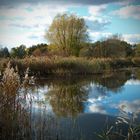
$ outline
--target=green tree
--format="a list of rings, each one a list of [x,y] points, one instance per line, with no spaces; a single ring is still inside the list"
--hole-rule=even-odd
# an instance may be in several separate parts
[[[55,45],[61,49],[66,55],[74,55],[78,56],[79,54],[80,47],[82,43],[87,41],[88,38],[87,33],[87,28],[85,22],[83,18],[80,18],[74,15],[70,15],[64,14],[62,15],[57,15],[54,19],[50,27],[49,28],[48,32],[47,32],[45,37],[49,40],[50,43]]]
[[[5,58],[10,56],[9,51],[7,47],[3,47],[5,48],[0,48],[0,57],[4,57]]]
[[[20,45],[19,47],[13,48],[11,50],[11,57],[24,58],[26,54],[26,46],[24,45]]]

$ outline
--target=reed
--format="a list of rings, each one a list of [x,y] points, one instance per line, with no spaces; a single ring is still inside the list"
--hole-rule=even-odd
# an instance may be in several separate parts
[[[56,56],[52,57],[30,57],[22,59],[14,59],[10,61],[12,61],[12,65],[14,68],[17,64],[19,70],[19,74],[24,76],[25,71],[29,66],[30,70],[30,74],[40,76],[44,76],[53,74],[54,75],[72,75],[77,74],[81,75],[92,74],[100,74],[105,72],[106,71],[111,71],[119,68],[123,68],[135,66],[140,66],[140,63],[139,58],[135,59],[137,58],[130,59],[132,58],[125,59],[127,58],[117,58],[119,59],[113,58],[92,58],[76,57],[61,57]],[[7,60],[1,60],[1,69],[3,70],[5,66],[4,64],[5,64]]]
[[[99,134],[95,133],[100,139],[105,140],[119,140],[117,139],[122,140],[139,140],[140,136],[140,125],[136,120],[137,116],[136,113],[134,113],[130,114],[124,111],[121,111],[120,114],[120,116],[118,116],[116,121],[115,124],[109,127],[107,125],[107,128],[100,133]],[[124,133],[124,130],[121,128],[125,128],[126,129]]]

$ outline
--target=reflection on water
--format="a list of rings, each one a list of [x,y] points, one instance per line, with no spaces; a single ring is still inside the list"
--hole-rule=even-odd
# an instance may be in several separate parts
[[[132,77],[131,71],[123,71],[94,76],[87,76],[65,77],[61,78],[55,77],[47,77],[47,79],[37,80],[36,85],[28,86],[24,87],[14,96],[8,98],[4,98],[2,92],[0,99],[1,100],[0,107],[0,139],[4,140],[11,139],[9,140],[21,139],[60,140],[87,140],[98,139],[94,132],[98,132],[101,130],[106,128],[106,126],[113,125],[115,122],[117,117],[122,115],[122,111],[129,115],[133,115],[139,124],[140,122],[140,93],[139,95],[140,87],[139,70],[134,72],[135,76]]]
[[[52,107],[54,113],[58,116],[68,117],[71,116],[75,116],[80,113],[83,112],[84,108],[84,106],[83,102],[87,100],[87,93],[85,89],[85,88],[80,85],[76,83],[71,84],[73,85],[68,85],[63,83],[62,85],[54,85],[46,95],[47,99],[49,99],[49,102]]]

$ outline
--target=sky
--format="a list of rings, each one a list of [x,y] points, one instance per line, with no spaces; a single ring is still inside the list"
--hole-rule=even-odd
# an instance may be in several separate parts
[[[67,13],[71,14],[75,14],[80,17],[85,19],[86,24],[88,28],[89,37],[92,42],[106,38],[114,34],[120,34],[122,37],[122,39],[132,44],[139,43],[140,41],[140,0],[70,0],[12,0],[0,0],[0,46],[11,48],[16,47],[22,44],[26,45],[28,47],[35,44],[42,43],[50,43],[44,37],[44,36],[52,22],[54,17],[59,13],[60,14]]]

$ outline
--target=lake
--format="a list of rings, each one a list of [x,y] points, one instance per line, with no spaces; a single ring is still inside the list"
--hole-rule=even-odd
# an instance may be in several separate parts
[[[121,124],[123,123],[117,124],[118,120],[118,117],[127,118],[128,123],[132,123],[140,124],[140,69],[132,69],[130,70],[126,70],[110,72],[100,75],[58,77],[53,76],[49,76],[45,78],[36,79],[35,85],[29,85],[22,88],[14,98],[13,102],[8,100],[6,104],[0,108],[0,140],[14,140],[19,139],[30,140],[101,140],[98,136],[100,134],[104,131],[108,131],[112,127],[112,131],[120,131],[121,129],[123,135],[127,135],[127,130],[128,128],[127,123]],[[115,136],[112,140],[118,139]]]

